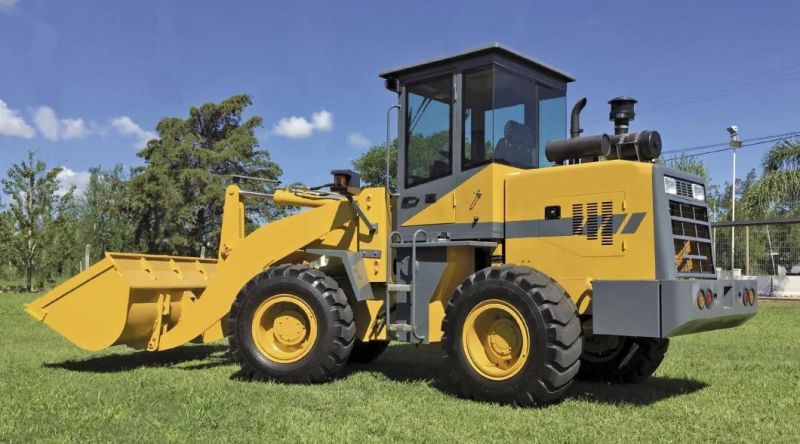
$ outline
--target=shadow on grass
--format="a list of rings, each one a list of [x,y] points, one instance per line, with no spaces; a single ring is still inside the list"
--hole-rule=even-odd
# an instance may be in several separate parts
[[[185,370],[198,370],[231,364],[225,353],[228,348],[224,345],[193,345],[160,352],[141,351],[132,353],[117,353],[81,360],[70,360],[57,363],[47,363],[43,365],[48,368],[56,368],[82,372],[109,373],[122,372],[141,368],[164,367],[173,367]],[[182,364],[195,361],[201,361],[187,366]]]
[[[447,394],[455,396],[447,383],[447,370],[439,346],[427,346],[399,345],[390,347],[382,356],[372,363],[364,365],[351,364],[346,368],[343,377],[347,377],[360,372],[375,373],[381,374],[391,380],[399,382],[427,382],[430,386]],[[577,381],[573,383],[567,398],[590,402],[614,405],[623,405],[646,406],[670,398],[689,394],[703,389],[708,385],[697,380],[665,377],[652,377],[639,384],[612,384]]]
[[[142,368],[168,367],[183,370],[199,370],[231,364],[227,354],[227,346],[218,344],[186,346],[163,352],[148,352],[144,351],[126,354],[119,353],[81,360],[70,360],[58,363],[45,363],[45,367],[81,372],[108,373],[122,372]],[[395,382],[423,382],[444,393],[454,396],[447,383],[447,370],[438,345],[421,346],[407,345],[393,345],[375,361],[369,364],[348,364],[339,378],[345,379],[360,373],[380,374]],[[689,394],[706,388],[706,384],[697,380],[662,377],[652,377],[642,383],[629,385],[615,385],[575,381],[567,398],[603,404],[645,406],[670,398]],[[246,380],[237,372],[230,377],[236,380]]]

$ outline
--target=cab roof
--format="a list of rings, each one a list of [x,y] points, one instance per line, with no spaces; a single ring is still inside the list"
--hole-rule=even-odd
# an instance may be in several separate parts
[[[414,64],[399,67],[382,72],[378,75],[383,79],[398,78],[405,75],[428,70],[435,69],[441,66],[452,64],[460,61],[472,59],[488,55],[511,59],[521,64],[565,82],[571,82],[575,80],[570,74],[549,65],[545,64],[498,43],[491,44],[471,49],[452,55],[438,57]]]

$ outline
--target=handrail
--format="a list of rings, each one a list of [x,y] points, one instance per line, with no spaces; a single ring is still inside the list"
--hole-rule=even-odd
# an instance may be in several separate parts
[[[391,182],[390,169],[391,162],[390,161],[390,121],[391,111],[396,108],[398,112],[402,109],[402,105],[396,104],[389,107],[387,111],[386,135],[386,160],[385,181],[385,185],[388,195],[396,197],[399,196],[399,193],[392,193],[390,186]],[[399,145],[398,148],[399,151]]]

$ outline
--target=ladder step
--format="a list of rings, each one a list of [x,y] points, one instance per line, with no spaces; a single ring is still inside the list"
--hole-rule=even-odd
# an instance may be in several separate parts
[[[388,291],[393,292],[411,292],[411,285],[409,284],[388,284],[387,287]]]
[[[402,324],[389,324],[388,326],[388,330],[391,331],[412,332],[413,328],[410,324],[406,324],[404,323]]]

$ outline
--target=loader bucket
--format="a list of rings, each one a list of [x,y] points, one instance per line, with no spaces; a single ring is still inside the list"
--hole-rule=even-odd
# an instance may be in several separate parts
[[[216,259],[129,254],[125,253],[107,253],[105,258],[26,306],[26,311],[36,319],[43,322],[76,345],[86,350],[95,351],[115,345],[125,345],[135,348],[153,350],[157,349],[160,336],[178,321],[182,313],[199,298],[216,269]]]

